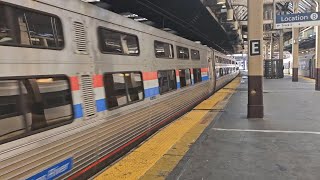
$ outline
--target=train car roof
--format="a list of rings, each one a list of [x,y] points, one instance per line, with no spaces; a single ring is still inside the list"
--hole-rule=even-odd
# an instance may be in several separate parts
[[[48,0],[34,0],[34,1],[52,6],[68,11],[79,14],[99,20],[107,22],[127,28],[162,38],[167,39],[171,41],[175,41],[190,46],[205,50],[207,50],[210,48],[203,45],[173,34],[164,31],[142,23],[133,20],[105,9],[99,7],[79,0],[54,0],[56,1]],[[4,0],[10,2],[17,2],[17,4],[24,4],[19,0]]]

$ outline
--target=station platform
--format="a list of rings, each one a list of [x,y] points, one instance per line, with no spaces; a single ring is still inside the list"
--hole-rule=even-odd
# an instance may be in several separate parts
[[[255,179],[309,179],[320,179],[320,111],[318,105],[320,101],[320,93],[314,90],[314,80],[300,77],[299,82],[292,82],[290,75],[282,79],[264,79],[264,101],[265,119],[247,119],[247,78],[237,78],[225,87],[197,106],[187,114],[164,128],[123,158],[97,175],[94,179],[157,179],[188,180],[235,179],[240,180]]]

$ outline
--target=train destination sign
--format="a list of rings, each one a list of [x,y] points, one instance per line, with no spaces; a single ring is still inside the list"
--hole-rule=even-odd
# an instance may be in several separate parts
[[[290,14],[280,15],[276,15],[275,28],[276,29],[281,29],[297,27],[313,26],[317,26],[320,25],[320,12],[313,12],[311,13],[306,13]]]

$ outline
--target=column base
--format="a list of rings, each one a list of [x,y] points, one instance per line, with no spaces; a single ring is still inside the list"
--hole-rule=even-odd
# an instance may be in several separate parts
[[[316,82],[315,85],[315,90],[320,91],[320,68],[316,68],[316,72],[315,81]]]
[[[250,76],[249,74],[248,79],[248,97],[247,118],[263,118],[264,116],[263,97],[263,76]]]
[[[292,68],[293,73],[292,71],[293,74],[292,75],[292,82],[298,82],[298,68]]]
[[[247,107],[248,111],[247,114],[247,118],[263,118],[264,116],[264,106],[262,105],[248,105]]]

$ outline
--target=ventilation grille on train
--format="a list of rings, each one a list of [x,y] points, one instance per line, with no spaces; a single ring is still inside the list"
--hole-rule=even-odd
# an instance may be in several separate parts
[[[87,75],[83,75],[81,78],[81,88],[83,97],[83,101],[84,107],[85,116],[88,117],[95,115],[96,110],[95,107],[95,101],[94,96],[93,85],[91,76]]]
[[[83,24],[84,23],[77,22],[75,22],[73,23],[75,36],[76,49],[78,53],[82,53],[86,54],[87,52],[87,41],[85,28]]]

